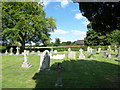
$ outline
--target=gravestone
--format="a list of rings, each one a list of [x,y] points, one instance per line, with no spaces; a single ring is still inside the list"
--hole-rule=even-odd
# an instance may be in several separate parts
[[[68,58],[71,59],[76,59],[76,53],[72,51],[71,51],[69,52],[68,53]]]
[[[40,52],[40,51],[37,51],[38,55],[42,54]]]
[[[72,51],[71,50],[71,48],[68,48],[68,52]]]
[[[90,47],[88,45],[87,50],[87,52],[90,52]]]
[[[32,66],[27,60],[27,55],[26,57],[27,53],[25,49],[24,52],[24,61],[22,65],[23,68],[30,68]]]
[[[108,47],[107,51],[108,49],[107,58],[111,58],[111,49],[109,45]]]
[[[93,51],[92,47],[91,49],[90,47],[90,53],[94,52]]]
[[[9,54],[8,53],[6,49],[5,55]]]
[[[35,53],[35,51],[32,51],[31,54],[34,55]]]
[[[96,50],[94,49],[92,49],[92,54],[96,54]]]
[[[10,49],[10,55],[14,55],[12,46]]]
[[[19,55],[19,47],[15,48],[17,49],[16,55]]]
[[[42,60],[42,65],[40,66],[40,70],[43,70],[41,71],[46,70],[50,70],[50,57],[48,49],[47,51],[46,49],[43,53],[43,57],[41,58]]]
[[[98,53],[101,53],[101,48],[98,48]]]
[[[83,53],[82,54],[83,50],[83,49],[78,50],[80,51],[79,55],[79,59],[84,59],[85,57]]]
[[[54,69],[57,71],[57,80],[55,84],[56,87],[62,87],[63,86],[62,81],[62,71],[63,69],[60,62],[59,64],[58,62],[57,66],[58,67]]]
[[[54,50],[54,54],[58,53],[57,52],[57,50]]]
[[[65,54],[58,54],[56,55],[50,56],[50,58],[55,59],[64,59],[65,58]]]
[[[117,46],[115,44],[115,50],[113,51],[117,52]]]

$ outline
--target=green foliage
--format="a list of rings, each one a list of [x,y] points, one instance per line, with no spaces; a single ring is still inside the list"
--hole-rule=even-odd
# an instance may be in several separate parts
[[[60,40],[61,39],[57,38],[55,40],[54,46],[59,46],[60,44]]]
[[[104,34],[104,33],[108,33],[112,31],[117,29],[120,30],[120,18],[119,20],[120,14],[119,15],[120,6],[120,2],[89,2],[83,3],[85,2],[79,2],[79,6],[82,14],[84,16],[91,22],[93,30],[100,32]]]
[[[39,42],[44,44],[45,46],[48,42],[49,39],[50,41],[50,32],[54,31],[55,27],[56,29],[55,21],[56,20],[51,17],[46,17],[46,13],[43,10],[43,6],[39,4],[36,2],[4,2],[2,6],[2,24],[3,29],[2,34],[3,40],[7,40],[11,42],[12,43],[16,42],[16,41],[20,42],[23,47],[25,46],[25,43],[30,43],[31,41],[36,43]]]

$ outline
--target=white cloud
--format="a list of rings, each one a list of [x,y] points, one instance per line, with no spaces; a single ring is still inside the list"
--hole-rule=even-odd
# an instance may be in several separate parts
[[[75,16],[76,19],[80,19],[85,18],[84,15],[83,17],[81,13],[76,13]]]
[[[75,30],[70,31],[74,34],[72,35],[79,36],[86,36],[86,32]]]
[[[88,20],[84,20],[86,21],[82,22],[82,24],[87,25],[90,23]]]
[[[69,3],[68,0],[61,0],[61,7],[65,8]]]
[[[46,5],[50,5],[48,4],[52,1],[50,0],[40,0],[40,2],[38,2],[44,6],[44,8],[48,6]]]
[[[60,29],[56,30],[54,30],[54,32],[49,33],[53,35],[54,35],[67,34],[68,32],[64,30]]]

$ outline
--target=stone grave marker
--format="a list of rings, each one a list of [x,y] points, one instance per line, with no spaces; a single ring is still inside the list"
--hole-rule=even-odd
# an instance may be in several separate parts
[[[79,59],[84,59],[85,57],[83,53],[83,49],[78,50],[80,51],[79,55]]]
[[[19,47],[16,47],[17,50],[16,55],[19,55]]]
[[[89,51],[91,50],[89,46],[87,48],[87,52],[91,52]]]
[[[27,60],[27,55],[26,57],[27,54],[25,49],[24,52],[24,61],[22,65],[23,68],[30,68],[32,66]]]
[[[54,50],[54,54],[58,53],[57,52],[57,50]]]
[[[55,84],[56,87],[62,87],[63,86],[62,79],[62,71],[63,69],[60,62],[59,64],[58,62],[57,66],[58,67],[54,69],[57,71],[57,80]]]
[[[108,49],[107,58],[111,58],[111,49],[109,45],[108,47],[107,51]]]
[[[68,48],[68,52],[72,51],[71,50],[71,48]]]
[[[12,46],[10,49],[10,55],[14,55]]]
[[[8,53],[7,50],[6,48],[5,55],[9,54]]]
[[[98,48],[98,53],[101,53],[101,48]]]
[[[71,59],[76,59],[76,53],[72,51],[71,51],[69,52],[68,53],[68,58]]]
[[[46,70],[50,70],[50,57],[48,49],[47,51],[46,49],[43,53],[42,57],[40,58],[42,59],[40,65],[41,63],[40,70],[42,71]]]

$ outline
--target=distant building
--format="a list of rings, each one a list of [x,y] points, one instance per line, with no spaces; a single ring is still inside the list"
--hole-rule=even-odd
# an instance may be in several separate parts
[[[84,40],[79,40],[75,41],[76,44],[80,45],[84,45]]]

